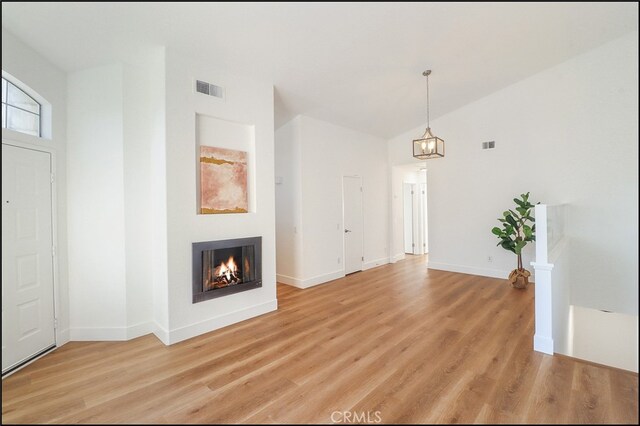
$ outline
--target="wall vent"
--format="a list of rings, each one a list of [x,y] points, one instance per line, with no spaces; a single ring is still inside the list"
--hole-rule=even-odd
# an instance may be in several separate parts
[[[220,98],[224,98],[224,88],[204,81],[196,80],[196,92],[215,97]]]
[[[482,148],[483,150],[487,149],[491,149],[495,148],[495,141],[490,141],[486,142],[482,142]]]

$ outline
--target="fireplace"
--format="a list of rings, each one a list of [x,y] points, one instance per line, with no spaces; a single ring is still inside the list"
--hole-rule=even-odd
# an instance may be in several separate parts
[[[193,297],[192,304],[215,298],[261,287],[261,237],[248,238],[192,243],[193,267]]]

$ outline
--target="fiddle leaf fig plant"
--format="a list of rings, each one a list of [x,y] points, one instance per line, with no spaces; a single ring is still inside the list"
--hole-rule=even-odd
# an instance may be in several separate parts
[[[497,219],[502,223],[502,227],[493,227],[492,232],[499,240],[497,245],[516,254],[517,258],[517,271],[524,271],[522,263],[522,249],[530,242],[535,241],[535,219],[530,215],[534,206],[529,200],[529,191],[525,194],[521,194],[519,198],[512,199],[516,205],[514,209],[510,209],[503,212],[503,217]]]

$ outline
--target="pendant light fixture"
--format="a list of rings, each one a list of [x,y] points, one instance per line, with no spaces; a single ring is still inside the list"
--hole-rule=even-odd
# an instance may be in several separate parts
[[[431,74],[431,70],[427,70],[422,73],[426,78],[427,115],[427,127],[425,133],[418,139],[413,140],[413,156],[418,159],[423,160],[444,157],[444,141],[436,136],[433,135],[430,128],[429,115],[429,75]]]

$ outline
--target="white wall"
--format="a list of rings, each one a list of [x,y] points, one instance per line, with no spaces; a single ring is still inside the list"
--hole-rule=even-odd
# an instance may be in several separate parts
[[[151,66],[153,70],[147,76],[151,89],[149,94],[150,128],[149,140],[150,164],[150,200],[149,223],[151,227],[151,254],[153,312],[151,316],[154,332],[165,344],[169,343],[169,299],[168,278],[167,181],[166,116],[166,78],[165,49],[161,48],[150,57]]]
[[[572,304],[638,315],[638,209],[638,36],[636,32],[569,60],[432,121],[432,130],[446,141],[446,158],[429,161],[428,184],[430,267],[502,277],[515,267],[515,256],[496,246],[496,238],[490,232],[501,212],[513,205],[512,198],[523,192],[531,191],[531,199],[549,204],[569,203],[571,220],[567,232],[571,239]],[[389,140],[389,156],[392,165],[411,162],[411,140],[425,130],[422,126]],[[481,151],[481,141],[496,140],[496,149]],[[534,251],[529,246],[524,253],[525,265],[531,260]],[[543,173],[533,176],[533,164],[541,165]],[[394,227],[394,244],[399,231]],[[493,256],[493,263],[487,263],[487,256]]]
[[[55,212],[57,237],[57,284],[58,294],[56,310],[59,326],[57,333],[57,342],[60,346],[68,341],[69,315],[67,240],[67,201],[66,144],[67,140],[66,123],[66,92],[67,88],[66,75],[36,52],[3,28],[2,33],[2,70],[7,72],[44,98],[50,106],[50,115],[51,133],[45,138],[37,138],[2,128],[2,140],[19,141],[27,146],[42,147],[55,153],[55,164],[57,203]]]
[[[154,329],[153,320],[165,331],[168,325],[166,280],[161,280],[166,268],[166,219],[161,205],[167,201],[163,195],[164,109],[164,56],[162,49],[153,49],[140,55],[135,63],[116,64],[77,72],[69,74],[69,151],[68,160],[69,174],[73,180],[69,188],[71,340],[124,340],[148,333]]]
[[[136,63],[123,63],[123,160],[125,221],[126,307],[127,339],[151,332],[154,313],[154,258],[152,254],[154,239],[166,238],[166,217],[157,225],[149,218],[162,212],[162,208],[154,212],[154,197],[159,196],[152,190],[158,183],[152,174],[154,165],[151,161],[160,161],[160,165],[165,165],[162,161],[153,157],[154,144],[157,132],[164,132],[164,50],[160,47],[140,54]],[[158,241],[158,249],[167,246]],[[161,201],[166,202],[166,197],[161,197]],[[166,290],[166,281],[161,281],[164,285]],[[164,151],[164,139],[161,144]],[[162,175],[158,179],[162,183]]]
[[[283,204],[278,206],[279,212],[287,209],[295,212],[292,217],[283,216],[278,227],[280,246],[286,249],[282,254],[278,251],[279,263],[287,262],[288,257],[293,256],[294,266],[278,270],[279,281],[302,287],[322,283],[344,275],[343,252],[342,181],[344,175],[357,175],[362,177],[363,184],[364,236],[364,269],[388,263],[388,172],[385,141],[377,137],[305,116],[298,116],[276,134],[279,154],[285,155],[276,162],[278,176],[289,176],[290,186],[283,178],[283,184],[278,186],[279,199]],[[298,209],[300,213],[299,222],[296,217]],[[295,244],[301,244],[301,253]],[[300,180],[300,190],[295,182]],[[293,166],[286,161],[293,162]]]
[[[68,75],[68,215],[70,324],[71,340],[90,340],[113,339],[124,333],[126,322],[125,220],[123,130],[123,70],[121,65],[110,65],[73,73]]]
[[[277,308],[275,281],[275,242],[273,88],[270,82],[216,72],[216,64],[197,61],[174,52],[168,59],[164,48],[152,49],[140,53],[135,63],[114,64],[71,73],[66,76],[3,30],[3,68],[40,93],[53,107],[53,140],[38,140],[3,129],[3,136],[48,147],[57,153],[58,218],[61,301],[58,317],[67,339],[78,340],[124,340],[153,331],[164,342],[168,344],[269,311]],[[250,213],[241,215],[197,215],[196,113],[246,125],[251,130],[250,171]],[[263,288],[193,305],[191,301],[191,243],[197,241],[254,236],[263,237]],[[225,87],[227,96],[223,102],[193,93],[193,78],[209,79]],[[209,145],[218,146],[220,134],[204,125],[200,138],[211,139]],[[70,269],[67,279],[67,244]],[[66,174],[71,185],[66,186]]]
[[[173,343],[235,322],[277,309],[275,274],[274,144],[273,89],[271,82],[227,72],[216,63],[206,58],[192,58],[175,51],[166,50],[166,159],[168,250],[168,278],[169,326],[167,341]],[[196,113],[254,127],[255,161],[255,210],[245,214],[197,215],[198,194],[196,188],[198,170],[196,130]],[[199,303],[192,305],[192,242],[262,236],[262,265],[263,283],[261,288]],[[224,87],[226,96],[224,100],[196,93],[193,86],[196,78]],[[206,144],[216,146],[215,134],[211,138]]]
[[[638,316],[624,314],[603,312],[599,310],[576,306],[572,306],[572,313],[573,335],[570,355],[582,359],[631,371],[638,373]]]
[[[276,183],[275,193],[276,199],[276,269],[279,281],[282,281],[282,277],[302,277],[302,192],[301,177],[300,118],[296,117],[275,131],[275,161]]]

